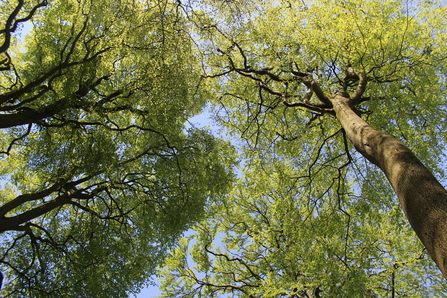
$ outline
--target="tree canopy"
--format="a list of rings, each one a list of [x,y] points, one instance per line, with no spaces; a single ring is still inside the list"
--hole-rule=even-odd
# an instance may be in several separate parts
[[[229,144],[214,137],[208,131],[195,128],[186,121],[200,112],[205,103],[204,91],[198,89],[201,78],[197,71],[201,66],[192,51],[192,40],[184,29],[184,19],[175,4],[169,1],[146,2],[124,1],[88,1],[12,2],[0,8],[2,17],[1,88],[1,163],[2,187],[0,200],[1,268],[5,276],[4,292],[6,297],[122,297],[139,290],[180,235],[202,216],[207,200],[221,195],[232,181],[233,152]],[[23,42],[17,35],[22,22],[31,17],[33,29]]]
[[[160,277],[162,297],[413,297],[446,295],[447,260],[447,192],[438,181],[445,183],[445,150],[447,138],[446,53],[447,8],[439,1],[250,0],[66,1],[18,2],[0,7],[2,25],[0,119],[3,188],[0,204],[1,270],[6,274],[5,293],[12,297],[121,297],[137,291],[154,272]],[[194,127],[187,120],[201,112],[208,103],[212,116],[227,136]],[[17,36],[21,23],[33,21],[32,33],[23,41]],[[236,179],[232,173],[236,156],[240,165]]]
[[[445,190],[439,185],[426,187],[431,191],[440,187],[440,201],[429,193],[418,207],[411,200],[425,190],[425,180],[410,179],[404,195],[395,177],[406,160],[390,170],[388,165],[399,159],[391,151],[404,142],[439,179],[445,182],[446,108],[446,8],[440,3],[429,1],[256,1],[241,3],[232,1],[216,3],[213,12],[220,16],[208,19],[205,12],[198,12],[201,36],[209,41],[204,45],[209,67],[205,76],[214,83],[216,120],[228,129],[231,136],[243,140],[239,149],[243,163],[238,183],[225,201],[216,203],[209,217],[179,244],[160,271],[163,297],[415,297],[445,295],[447,290],[445,280],[431,258],[436,259],[441,269],[446,249],[426,241],[420,218],[433,216],[428,210],[442,210],[430,228],[437,229],[436,224],[445,226]],[[355,138],[372,127],[350,120],[361,115],[371,126],[388,134],[356,143]],[[406,220],[390,182],[399,196],[400,203],[426,248],[420,242]],[[424,167],[406,148],[405,156],[419,167]],[[398,180],[404,181],[414,170],[406,170]],[[345,122],[343,114],[349,110],[355,115]],[[391,139],[397,143],[385,149],[380,147]],[[446,236],[433,236],[433,243]]]

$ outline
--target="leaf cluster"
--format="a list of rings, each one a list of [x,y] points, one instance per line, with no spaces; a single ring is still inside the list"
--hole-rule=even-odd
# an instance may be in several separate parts
[[[200,66],[193,52],[192,40],[186,30],[179,4],[174,1],[115,1],[53,1],[46,3],[2,7],[2,12],[11,19],[20,20],[22,15],[31,14],[33,27],[25,39],[25,47],[11,41],[2,51],[6,58],[0,81],[1,172],[2,182],[0,205],[1,269],[6,277],[4,288],[6,297],[122,297],[139,291],[183,232],[202,217],[208,201],[227,191],[233,179],[234,152],[229,144],[212,136],[208,130],[189,128],[187,120],[201,111],[205,103],[206,92],[201,90]],[[7,29],[2,33],[5,41],[15,28],[5,20]],[[20,9],[20,14],[13,14],[12,9]]]
[[[238,146],[243,165],[236,187],[223,203],[218,203],[208,219],[182,240],[160,270],[162,297],[371,297],[403,296],[412,297],[446,295],[444,280],[409,227],[393,193],[383,175],[354,150],[334,115],[329,97],[337,93],[351,99],[352,108],[373,126],[404,141],[421,160],[440,177],[444,177],[446,136],[445,57],[445,8],[441,3],[430,1],[324,1],[250,1],[260,10],[230,26],[220,26],[217,20],[202,18],[209,26],[202,25],[199,32],[209,40],[202,44],[208,66],[206,76],[215,92],[215,119],[225,127]]]

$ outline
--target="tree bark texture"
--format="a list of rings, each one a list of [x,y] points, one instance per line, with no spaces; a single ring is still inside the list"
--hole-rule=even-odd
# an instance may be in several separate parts
[[[385,174],[396,193],[403,209],[412,227],[443,274],[447,279],[447,192],[434,176],[404,144],[395,138],[373,128],[354,112],[351,106],[351,99],[338,94],[330,98],[337,118],[346,132],[348,137],[355,147],[362,155],[380,168]]]

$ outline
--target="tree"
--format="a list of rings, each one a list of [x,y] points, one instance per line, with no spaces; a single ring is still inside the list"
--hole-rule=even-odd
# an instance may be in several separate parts
[[[445,180],[446,111],[446,7],[434,1],[340,1],[324,0],[307,3],[303,1],[252,1],[247,10],[236,1],[213,2],[216,6],[194,13],[194,21],[208,42],[204,44],[210,69],[205,76],[213,81],[216,94],[216,118],[235,136],[241,136],[245,142],[242,147],[243,174],[234,190],[225,201],[216,203],[208,219],[195,229],[195,233],[183,238],[161,270],[163,297],[213,297],[223,294],[233,297],[361,297],[431,296],[447,294],[445,282],[430,257],[446,277],[446,246],[447,192],[427,168]],[[390,186],[394,189],[404,213],[399,208]],[[405,214],[414,231],[410,230],[404,218]],[[213,18],[206,16],[211,10]]]
[[[8,2],[0,8],[2,28],[0,94],[1,162],[2,187],[0,200],[1,270],[5,276],[4,297],[121,297],[138,291],[182,233],[201,217],[207,201],[224,193],[232,181],[233,153],[229,144],[214,137],[207,131],[187,125],[188,119],[201,111],[205,103],[205,90],[198,89],[201,79],[198,74],[199,64],[193,53],[191,39],[186,30],[179,4],[174,1],[28,1]],[[21,24],[29,20],[33,21],[33,29],[22,47],[18,34]]]

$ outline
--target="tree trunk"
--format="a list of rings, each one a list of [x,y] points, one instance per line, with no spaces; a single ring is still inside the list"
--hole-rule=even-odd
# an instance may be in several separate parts
[[[362,155],[380,168],[385,174],[395,191],[402,207],[412,227],[446,278],[447,278],[447,192],[434,176],[403,143],[391,136],[374,129],[356,114],[350,105],[350,99],[338,94],[330,99],[337,118],[346,132],[348,137],[355,147]]]

